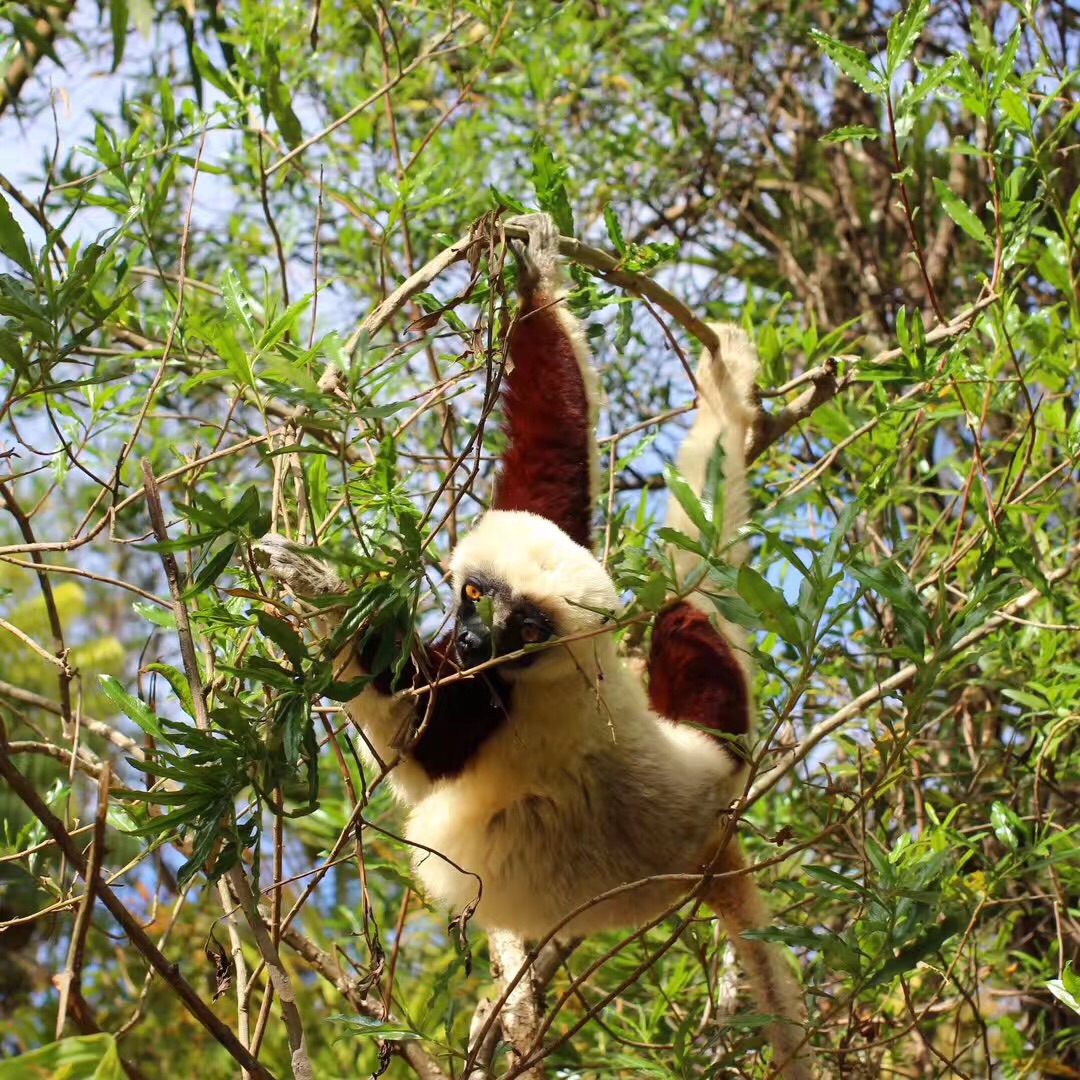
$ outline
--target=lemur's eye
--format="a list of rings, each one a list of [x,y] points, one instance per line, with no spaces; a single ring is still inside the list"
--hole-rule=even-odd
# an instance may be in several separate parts
[[[465,598],[474,603],[479,601],[483,596],[483,589],[471,582],[466,584],[463,591]]]
[[[529,620],[522,625],[521,634],[522,641],[526,644],[537,644],[547,639],[550,635],[548,629],[537,622]]]

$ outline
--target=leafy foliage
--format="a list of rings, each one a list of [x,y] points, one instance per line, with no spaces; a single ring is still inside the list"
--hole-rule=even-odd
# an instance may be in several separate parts
[[[1076,15],[1068,5],[779,3],[712,4],[174,5],[115,0],[96,6],[4,4],[0,132],[7,154],[0,175],[0,592],[2,761],[25,776],[82,852],[92,849],[102,763],[112,768],[101,855],[104,880],[186,979],[232,1029],[261,1032],[258,1056],[277,1076],[290,1070],[288,1027],[271,1014],[256,917],[291,972],[314,1074],[461,1075],[472,1017],[493,976],[473,926],[447,928],[412,882],[399,813],[342,719],[336,648],[367,626],[391,643],[378,662],[399,671],[413,641],[445,618],[444,558],[487,500],[498,443],[496,389],[511,279],[494,238],[419,287],[372,332],[360,319],[440,252],[499,209],[545,208],[562,229],[655,279],[699,314],[742,321],[758,344],[766,411],[753,476],[752,560],[735,572],[714,536],[720,501],[698,500],[670,466],[691,397],[685,334],[603,277],[573,266],[570,304],[585,320],[603,380],[603,554],[631,604],[620,637],[631,662],[671,577],[662,544],[691,542],[659,527],[665,487],[701,526],[721,614],[753,630],[760,734],[745,830],[777,915],[766,935],[793,948],[809,989],[814,1041],[825,1076],[1062,1076],[1079,1068],[1080,866],[1074,822],[1080,772],[1080,600],[1076,525],[1080,444],[1080,198]],[[75,913],[84,886],[38,816],[6,789],[0,797],[0,1075],[236,1075],[229,1053],[119,933],[99,898],[81,931]],[[735,1006],[710,924],[687,911],[644,933],[591,938],[550,970],[549,1075],[765,1076],[763,1019]],[[350,581],[339,638],[320,643],[311,614],[267,594],[250,546],[270,528],[316,543]],[[81,988],[57,1040],[55,976],[82,934]],[[262,890],[262,916],[221,907],[236,876]],[[144,462],[164,501],[165,537],[154,533]]]

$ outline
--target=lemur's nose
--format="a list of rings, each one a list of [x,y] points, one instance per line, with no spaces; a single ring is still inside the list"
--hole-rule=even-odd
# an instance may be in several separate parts
[[[455,639],[456,650],[460,663],[466,667],[470,667],[489,659],[491,655],[491,637],[486,627],[482,629],[468,626],[460,626]]]

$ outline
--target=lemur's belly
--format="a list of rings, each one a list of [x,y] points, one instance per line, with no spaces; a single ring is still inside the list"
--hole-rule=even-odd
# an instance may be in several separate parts
[[[640,762],[615,770],[608,754],[538,781],[534,776],[526,786],[512,776],[502,784],[468,773],[439,785],[412,810],[406,834],[418,846],[413,855],[418,875],[431,898],[446,904],[455,915],[479,899],[476,917],[481,924],[510,930],[527,937],[543,936],[579,907],[585,908],[559,934],[565,936],[637,923],[660,914],[693,887],[693,876],[707,860],[718,829],[719,814],[726,804],[724,785],[690,774],[674,784]],[[661,881],[623,890],[603,903],[587,906],[597,895],[657,875],[687,875],[686,879]],[[659,798],[656,784],[671,785]],[[644,786],[653,789],[645,799]]]

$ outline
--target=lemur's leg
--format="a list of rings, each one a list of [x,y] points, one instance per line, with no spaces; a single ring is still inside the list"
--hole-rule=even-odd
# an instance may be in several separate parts
[[[599,473],[595,427],[595,376],[582,328],[567,308],[558,259],[558,231],[548,214],[534,214],[506,220],[505,224],[525,227],[529,238],[509,241],[519,266],[520,308],[508,335],[509,357],[503,380],[503,404],[507,442],[495,487],[492,509],[529,511],[550,519],[580,545],[592,549],[592,528]]]
[[[654,622],[648,673],[650,703],[657,712],[674,720],[686,721],[727,734],[744,736],[750,733],[752,716],[748,685],[749,668],[742,630],[719,618],[707,597],[697,588],[687,598],[674,600],[658,614]],[[736,326],[716,325],[723,368],[705,351],[697,370],[699,404],[697,417],[680,450],[678,465],[682,476],[698,497],[704,497],[710,461],[718,444],[724,451],[724,510],[719,539],[723,545],[735,537],[749,515],[744,446],[754,415],[751,393],[759,369],[755,349],[746,334]],[[692,552],[673,547],[672,552],[679,586],[683,588],[693,574],[700,572],[702,559]],[[677,499],[669,498],[668,525],[692,539],[699,539],[698,530]],[[736,563],[745,559],[747,545],[741,540],[727,548],[727,560]]]

